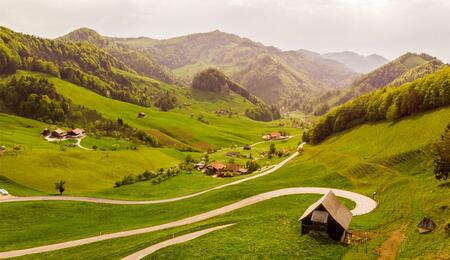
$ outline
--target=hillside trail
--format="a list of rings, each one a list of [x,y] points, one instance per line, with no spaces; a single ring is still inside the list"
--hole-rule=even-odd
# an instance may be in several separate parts
[[[403,224],[401,227],[392,232],[390,236],[381,246],[378,251],[379,255],[378,260],[393,260],[397,259],[397,255],[398,249],[401,244],[406,237],[405,237],[404,233],[407,227],[407,224]]]
[[[70,241],[31,248],[4,252],[0,252],[0,258],[8,258],[21,256],[31,254],[47,252],[67,248],[78,246],[111,239],[125,237],[157,231],[191,224],[225,214],[232,211],[270,199],[289,195],[312,194],[317,194],[324,195],[331,191],[337,196],[351,200],[355,203],[355,208],[350,211],[354,216],[366,214],[372,211],[377,207],[377,203],[369,197],[354,192],[338,189],[315,187],[296,187],[292,188],[288,188],[271,191],[252,196],[222,207],[203,213],[182,219],[159,225],[118,232]]]

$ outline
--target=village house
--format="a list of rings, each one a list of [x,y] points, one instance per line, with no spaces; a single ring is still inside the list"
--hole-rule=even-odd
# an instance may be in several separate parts
[[[65,133],[62,129],[58,128],[56,129],[51,133],[51,137],[56,138],[60,138],[64,137]]]
[[[335,194],[331,191],[326,194],[320,199],[309,207],[300,218],[301,224],[301,235],[306,234],[313,231],[321,234],[326,235],[335,240],[341,242],[345,241],[348,235],[348,228],[353,215],[347,207],[339,201]]]
[[[252,149],[251,145],[248,145],[248,144],[244,146],[243,149],[246,150],[251,150]]]
[[[223,164],[219,162],[216,161],[211,163],[207,166],[206,167],[206,173],[209,175],[218,174],[224,170],[226,166]]]
[[[238,175],[245,174],[247,173],[247,169],[244,167],[240,165],[236,164],[227,164],[223,170],[219,172],[217,176],[220,177],[231,176],[233,176],[226,173],[237,173]]]
[[[82,129],[77,128],[73,129],[67,132],[67,136],[74,137],[78,137],[83,135],[84,134],[84,130]]]
[[[226,156],[231,157],[241,157],[241,156],[240,152],[236,151],[229,151],[231,152],[227,152],[226,155]]]
[[[284,135],[283,135],[279,132],[277,131],[275,131],[269,134],[263,135],[263,140],[268,141],[273,140],[277,140],[286,139],[289,137]]]

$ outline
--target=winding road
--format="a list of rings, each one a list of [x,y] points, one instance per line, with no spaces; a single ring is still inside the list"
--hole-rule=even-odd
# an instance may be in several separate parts
[[[198,196],[206,193],[211,191],[221,189],[230,186],[235,185],[254,179],[267,175],[274,172],[279,169],[299,154],[299,152],[296,152],[278,164],[271,168],[267,170],[249,177],[215,187],[195,193],[183,196],[166,199],[157,200],[137,201],[119,200],[107,199],[88,197],[64,196],[41,196],[19,197],[10,197],[6,199],[0,200],[0,203],[13,202],[36,201],[71,201],[90,202],[94,203],[115,204],[157,204],[177,201],[186,199]]]
[[[375,201],[363,195],[345,190],[314,187],[297,187],[293,188],[289,188],[276,190],[256,195],[228,205],[220,208],[216,209],[190,217],[167,223],[154,226],[119,232],[102,235],[76,240],[37,247],[25,249],[9,251],[0,253],[0,258],[5,258],[21,256],[31,254],[47,252],[67,248],[83,245],[106,240],[112,239],[147,233],[181,226],[195,223],[227,213],[259,202],[282,196],[290,195],[309,194],[326,194],[331,190],[338,196],[354,201],[357,206],[351,211],[354,216],[368,213],[375,209],[377,205]]]
[[[217,209],[179,220],[163,224],[125,231],[118,232],[65,242],[25,249],[16,250],[4,252],[0,252],[0,258],[8,258],[63,249],[107,240],[152,232],[191,224],[215,217],[259,202],[282,196],[305,194],[325,194],[332,190],[337,196],[351,200],[355,202],[355,207],[351,212],[354,216],[366,214],[370,212],[376,208],[377,203],[369,197],[353,192],[344,190],[319,187],[294,187],[271,191],[259,194],[222,207]],[[77,201],[97,203],[116,204],[154,204],[171,202],[195,197],[210,191],[221,189],[228,186],[234,185],[272,173],[280,168],[300,153],[296,152],[288,158],[268,170],[244,179],[239,180],[223,185],[189,195],[161,200],[141,201],[116,200],[84,197],[48,196],[22,197],[12,197],[0,201],[0,203],[32,201],[60,200],[67,201]],[[208,229],[188,234],[156,244],[127,257],[126,259],[139,259],[159,249],[175,244],[190,240],[215,230],[227,227],[233,224],[229,224]],[[304,144],[300,144],[299,148],[302,148]]]

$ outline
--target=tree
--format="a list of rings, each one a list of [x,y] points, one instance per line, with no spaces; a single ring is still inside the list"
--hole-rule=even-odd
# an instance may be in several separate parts
[[[188,164],[194,161],[193,160],[193,159],[191,155],[189,153],[185,158],[185,163]]]
[[[276,153],[276,149],[275,144],[272,143],[270,146],[269,150],[269,154],[273,154]]]
[[[249,173],[256,171],[256,170],[260,169],[260,165],[255,161],[254,160],[250,160],[246,162],[246,167]]]
[[[439,180],[447,180],[449,175],[450,169],[450,125],[449,123],[443,135],[442,134],[441,141],[435,145],[437,158],[434,160],[434,164],[435,168],[434,171],[436,179]]]
[[[66,182],[62,180],[58,181],[60,182],[55,183],[55,189],[59,191],[60,193],[61,196],[65,190],[65,184]]]

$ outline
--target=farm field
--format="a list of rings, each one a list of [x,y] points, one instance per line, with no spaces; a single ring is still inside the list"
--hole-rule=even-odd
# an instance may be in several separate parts
[[[31,247],[118,231],[131,229],[169,222],[217,208],[263,192],[289,187],[329,187],[350,190],[369,196],[375,191],[379,206],[374,212],[353,218],[350,229],[355,235],[361,237],[363,241],[346,247],[316,236],[298,236],[299,224],[297,220],[307,206],[321,196],[315,195],[286,196],[262,202],[198,223],[166,230],[107,241],[31,256],[24,258],[78,258],[91,251],[90,258],[119,258],[171,237],[222,224],[232,223],[236,225],[188,242],[163,249],[147,258],[167,259],[177,255],[189,259],[199,258],[206,253],[214,258],[234,258],[240,256],[281,258],[294,255],[303,256],[319,251],[319,258],[336,259],[375,258],[381,255],[391,255],[397,253],[400,259],[421,256],[426,259],[450,254],[449,249],[445,247],[447,238],[445,227],[448,223],[449,208],[443,206],[450,204],[449,198],[440,196],[448,192],[449,187],[434,180],[429,144],[439,139],[450,115],[448,107],[406,118],[394,124],[385,122],[361,126],[336,135],[318,146],[306,146],[303,154],[272,174],[237,185],[209,192],[197,197],[176,202],[153,205],[110,205],[75,202],[32,202],[0,204],[0,217],[7,220],[0,225],[0,232],[4,232],[8,226],[22,226],[0,240],[0,251]],[[438,225],[436,230],[426,235],[417,235],[416,226],[423,216],[430,216]],[[177,188],[176,179],[192,177],[187,175],[165,182],[165,189]],[[392,246],[385,244],[399,234],[406,237]],[[410,135],[411,127],[423,131],[422,135]],[[351,202],[345,201],[348,206],[352,207]],[[276,244],[276,251],[270,247]],[[34,215],[43,216],[36,219]],[[402,190],[411,191],[405,194]]]

